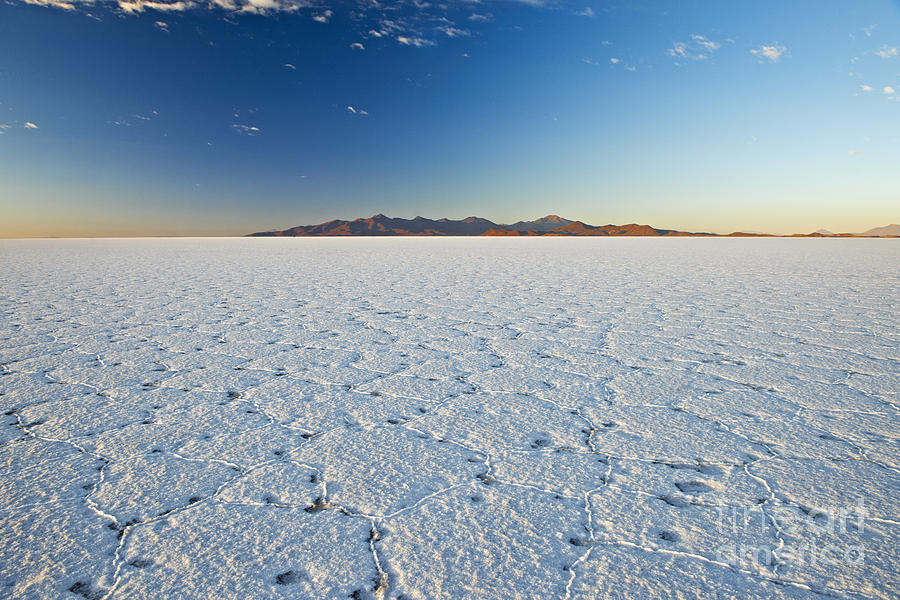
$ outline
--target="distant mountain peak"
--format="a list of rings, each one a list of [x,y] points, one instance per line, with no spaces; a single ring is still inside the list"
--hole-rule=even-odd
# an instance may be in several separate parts
[[[554,214],[552,214],[532,221],[519,221],[510,225],[506,225],[503,227],[518,231],[533,231],[537,232],[550,230],[561,226],[565,226],[574,222]]]
[[[900,224],[891,224],[881,227],[876,227],[868,230],[858,235],[875,236],[896,236],[900,235]]]

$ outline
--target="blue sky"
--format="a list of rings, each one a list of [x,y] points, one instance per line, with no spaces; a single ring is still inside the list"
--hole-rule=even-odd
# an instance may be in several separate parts
[[[505,223],[554,213],[595,224],[638,222],[686,230],[800,232],[816,230],[858,231],[900,220],[900,3],[895,1],[573,2],[538,1],[344,2],[293,0],[30,0],[6,0],[0,12],[0,236],[89,235],[227,235],[376,214],[460,218],[474,214]]]

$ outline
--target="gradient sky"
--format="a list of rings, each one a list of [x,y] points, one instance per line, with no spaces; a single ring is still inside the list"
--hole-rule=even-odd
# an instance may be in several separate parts
[[[900,220],[900,4],[896,1],[646,1],[588,2],[485,0],[430,2],[295,0],[5,0],[0,11],[0,237],[91,235],[227,235],[376,214],[461,218],[474,214],[504,223],[554,213],[595,224],[639,222],[669,228],[723,232],[750,230],[771,232],[860,231]]]

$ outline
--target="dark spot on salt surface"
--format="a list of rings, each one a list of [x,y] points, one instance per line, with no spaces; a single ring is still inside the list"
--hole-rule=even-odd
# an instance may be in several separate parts
[[[322,511],[332,507],[321,497],[317,497],[312,505],[305,508],[304,507],[304,511],[310,513],[314,513]]]
[[[703,482],[695,481],[691,481],[687,482],[676,482],[675,485],[681,492],[688,493],[702,493],[712,491],[713,488]]]
[[[135,559],[129,562],[128,564],[133,567],[138,568],[145,568],[149,567],[153,565],[153,561],[146,559],[142,559],[138,558],[140,559]]]
[[[284,572],[277,575],[276,576],[275,580],[278,585],[289,585],[295,583],[300,580],[300,575],[296,572],[292,570],[289,570]]]
[[[658,498],[671,506],[679,508],[683,508],[688,507],[690,503],[680,498],[665,495],[663,496],[659,496]]]
[[[490,485],[496,480],[492,476],[485,472],[477,475],[476,474],[476,478],[480,480],[484,485]]]
[[[575,537],[569,538],[569,543],[577,547],[588,547],[592,545],[590,541]]]
[[[104,595],[102,591],[94,588],[90,582],[84,581],[78,581],[70,587],[68,591],[81,596],[87,600],[100,600]]]

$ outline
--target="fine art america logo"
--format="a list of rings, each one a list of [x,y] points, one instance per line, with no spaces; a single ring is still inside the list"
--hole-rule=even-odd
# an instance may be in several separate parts
[[[740,568],[767,567],[776,570],[785,565],[804,566],[857,566],[864,563],[865,549],[861,542],[865,527],[865,519],[868,515],[863,499],[858,499],[856,506],[836,508],[801,508],[783,505],[773,506],[719,506],[720,529],[733,540],[720,546],[715,553],[718,561]],[[776,543],[759,542],[760,538],[771,540],[774,536]]]

